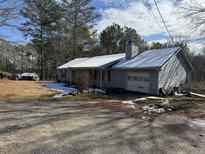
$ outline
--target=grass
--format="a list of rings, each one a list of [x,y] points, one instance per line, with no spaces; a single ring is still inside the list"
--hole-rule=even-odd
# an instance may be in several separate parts
[[[97,94],[93,93],[89,94],[84,94],[81,93],[77,94],[77,95],[73,97],[69,96],[66,96],[62,99],[66,100],[75,101],[85,101],[98,100],[102,100],[100,99],[106,100],[113,99],[117,99],[116,97],[112,96]]]
[[[36,82],[32,81],[17,81],[5,80],[1,80],[0,83],[0,100],[14,100],[31,99],[35,99],[47,97],[55,94],[55,92],[51,90],[41,86],[41,85]]]

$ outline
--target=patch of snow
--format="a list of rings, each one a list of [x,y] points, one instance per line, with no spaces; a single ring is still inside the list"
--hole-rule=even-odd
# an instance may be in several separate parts
[[[61,94],[57,94],[52,97],[56,98],[60,98],[68,94],[66,93],[59,93]]]
[[[102,89],[94,88],[90,88],[84,91],[87,92],[95,92],[93,91],[101,93],[106,93],[106,89]]]
[[[200,97],[205,98],[205,95],[196,93],[190,92],[190,94],[196,96]]]
[[[139,98],[132,100],[135,102],[140,101],[144,101],[148,99],[144,97],[145,98]]]
[[[65,85],[66,84],[62,83],[48,82],[43,84],[45,85],[44,86],[53,90],[55,90],[64,94],[66,93],[67,94],[73,94],[77,93],[77,89],[75,88],[65,86]]]
[[[161,100],[167,100],[172,98],[165,98],[152,96],[147,96],[149,97],[145,97],[134,99],[133,102],[142,101],[144,101],[148,99]]]
[[[191,126],[196,126],[202,128],[204,128],[205,130],[205,120],[203,119],[196,119],[188,121],[191,123]]]
[[[173,94],[176,96],[185,96],[185,94],[176,92]]]
[[[133,105],[134,104],[132,100],[128,100],[126,101],[122,101],[122,103]]]
[[[135,110],[136,106],[135,108],[134,104],[132,100],[126,100],[128,101],[123,101],[121,102],[128,105],[126,107],[130,108],[134,108]]]
[[[95,88],[94,91],[102,93],[106,93],[106,91],[103,91],[105,90]]]
[[[135,109],[136,107],[133,105],[129,105],[126,107]]]
[[[153,99],[160,100],[158,99],[162,100],[166,100],[167,98],[158,97],[152,96],[146,97],[149,99]]]

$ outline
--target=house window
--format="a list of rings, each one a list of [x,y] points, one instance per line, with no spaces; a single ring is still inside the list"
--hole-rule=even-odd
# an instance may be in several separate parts
[[[66,77],[66,71],[67,70],[63,69],[61,71],[61,77]]]

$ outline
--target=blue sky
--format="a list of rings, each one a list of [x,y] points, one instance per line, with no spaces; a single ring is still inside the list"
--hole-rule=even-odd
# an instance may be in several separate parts
[[[169,38],[160,18],[156,8],[154,5],[153,0],[146,0],[146,3],[143,3],[144,0],[92,0],[91,4],[97,8],[97,11],[101,13],[102,17],[95,27],[98,30],[98,34],[105,28],[113,23],[116,23],[122,26],[126,26],[134,28],[148,43],[155,41],[166,42]],[[190,47],[193,52],[197,52],[201,49],[204,44],[204,41],[193,41],[191,27],[188,19],[184,19],[180,9],[182,5],[187,5],[185,4],[191,2],[191,0],[157,0],[158,5],[166,23],[170,31],[173,36],[184,36],[182,37],[190,39],[189,44]],[[28,38],[26,41],[22,34],[22,33],[15,29],[16,28],[0,27],[0,37],[14,42],[21,43],[29,42]],[[13,23],[11,24],[20,25],[25,19],[21,18],[9,22]],[[201,4],[205,4],[205,0],[196,0]]]

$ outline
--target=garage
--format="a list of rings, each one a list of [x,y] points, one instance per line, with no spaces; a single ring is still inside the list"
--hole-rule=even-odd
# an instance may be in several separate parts
[[[133,72],[128,72],[127,77],[127,85],[126,89],[130,91],[132,91],[144,93],[149,93],[149,73],[145,73]]]

